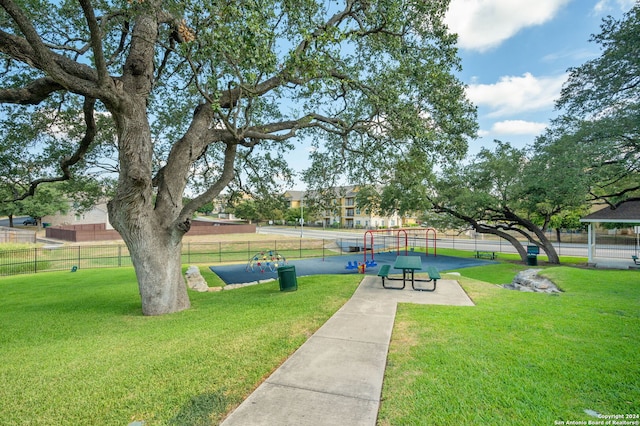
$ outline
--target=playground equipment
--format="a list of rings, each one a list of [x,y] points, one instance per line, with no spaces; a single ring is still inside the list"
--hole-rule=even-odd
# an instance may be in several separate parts
[[[413,232],[417,229],[409,229],[399,228],[401,229],[383,230],[369,230],[365,232],[364,237],[363,245],[364,259],[364,263],[372,262],[375,264],[374,256],[375,256],[374,234],[379,233],[395,233],[396,241],[396,251],[399,256],[400,250],[401,234],[404,235],[404,254],[407,255],[408,251],[408,235],[407,231]],[[433,252],[434,256],[437,256],[436,240],[436,230],[433,228],[425,228],[425,250],[427,257],[429,254],[429,236],[431,232],[433,235],[431,240],[433,243]],[[367,261],[367,254],[369,250],[371,253],[371,260]],[[370,241],[370,246],[367,245],[367,240],[368,236]]]
[[[245,270],[253,272],[257,269],[262,273],[266,271],[275,272],[278,268],[278,267],[286,264],[286,258],[282,255],[281,255],[276,251],[271,250],[267,251],[263,251],[259,252],[252,256],[247,265]]]
[[[359,273],[365,273],[367,267],[368,268],[369,268],[377,266],[377,264],[373,259],[369,261],[364,260],[366,261],[363,263],[355,261],[348,261],[347,265],[346,265],[345,269],[350,270],[355,270],[357,269]]]

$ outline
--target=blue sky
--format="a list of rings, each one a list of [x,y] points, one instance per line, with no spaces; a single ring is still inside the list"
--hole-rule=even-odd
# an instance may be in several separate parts
[[[619,18],[634,5],[635,0],[452,0],[446,20],[451,30],[459,35],[458,46],[463,68],[459,76],[468,87],[467,95],[478,108],[479,140],[471,141],[469,153],[474,154],[482,146],[491,148],[494,139],[511,142],[518,147],[530,144],[558,114],[553,103],[559,96],[562,85],[567,79],[567,68],[578,66],[600,55],[599,45],[589,41],[592,34],[599,34],[602,18],[608,15]]]
[[[463,69],[458,77],[468,86],[467,96],[478,107],[479,138],[469,142],[469,154],[474,155],[482,147],[492,148],[494,139],[510,142],[519,148],[532,143],[558,113],[554,108],[554,102],[559,96],[562,85],[567,79],[567,68],[579,66],[589,60],[600,56],[599,45],[589,41],[592,34],[599,34],[603,17],[610,15],[618,19],[634,5],[636,0],[452,0],[445,20],[452,31],[458,34],[458,47]],[[308,165],[303,162],[296,162],[298,171]],[[295,189],[304,189],[299,183]]]

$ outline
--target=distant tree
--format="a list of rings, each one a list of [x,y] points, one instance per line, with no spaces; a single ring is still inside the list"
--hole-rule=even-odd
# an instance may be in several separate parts
[[[69,210],[70,204],[60,191],[53,185],[44,185],[37,188],[34,195],[16,202],[20,214],[31,216],[37,220],[39,225],[42,225],[42,217],[61,213],[66,214]]]
[[[265,221],[271,220],[276,221],[284,219],[285,212],[287,211],[288,206],[288,202],[283,195],[279,194],[270,194],[267,196],[258,198],[257,200],[259,208],[263,211]]]
[[[274,195],[253,199],[247,199],[237,202],[232,209],[235,216],[252,222],[258,223],[270,220],[282,220],[285,216],[287,202],[281,195]]]
[[[342,207],[341,202],[347,194],[348,188],[344,186],[331,186],[328,184],[320,187],[315,190],[306,192],[302,201],[304,208],[304,217],[306,222],[311,218],[317,218],[323,220],[323,225],[325,216],[338,217],[338,222],[341,222]],[[300,209],[294,209],[298,218],[300,218]]]
[[[232,210],[235,217],[246,220],[250,222],[259,222],[263,217],[257,206],[256,202],[253,200],[242,200],[233,207]]]
[[[578,208],[573,210],[566,209],[552,217],[549,226],[551,229],[555,229],[556,233],[556,238],[559,243],[562,239],[561,235],[563,230],[573,231],[586,229],[586,225],[580,222],[580,219],[588,214],[588,208]]]
[[[309,222],[311,215],[311,211],[308,209],[303,207],[303,208],[297,207],[299,208],[291,208],[287,209],[284,215],[284,220],[288,223],[295,223],[296,225],[300,224],[300,219],[303,218],[305,224]]]
[[[12,194],[6,192],[6,189],[0,188],[0,199],[6,200],[0,203],[0,216],[7,216],[9,220],[9,226],[11,227],[15,226],[13,220],[15,215],[19,214],[19,208],[15,202],[10,201],[5,201],[11,198],[12,198]]]
[[[196,210],[199,213],[204,214],[208,214],[212,213],[213,209],[213,202],[209,202],[203,205]]]

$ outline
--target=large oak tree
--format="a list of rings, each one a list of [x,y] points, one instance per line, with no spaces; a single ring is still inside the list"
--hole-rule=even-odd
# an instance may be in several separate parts
[[[72,1],[0,0],[0,57],[2,61],[1,104],[24,105],[24,115],[54,105],[61,109],[71,102],[81,105],[76,116],[86,130],[63,164],[78,164],[77,158],[109,140],[100,133],[113,134],[117,155],[117,189],[109,204],[109,218],[129,248],[137,276],[144,314],[157,315],[189,308],[189,300],[181,274],[180,254],[183,236],[189,229],[192,212],[241,178],[243,187],[265,183],[276,173],[287,178],[286,150],[304,137],[314,140],[316,147],[335,156],[334,172],[393,168],[397,159],[410,150],[461,154],[466,149],[466,137],[475,130],[475,110],[465,99],[463,87],[451,72],[459,67],[454,38],[442,22],[449,1],[397,0],[287,1],[259,0],[237,1],[82,0]],[[110,117],[112,130],[95,125],[96,113]],[[183,202],[185,190],[198,193]]]

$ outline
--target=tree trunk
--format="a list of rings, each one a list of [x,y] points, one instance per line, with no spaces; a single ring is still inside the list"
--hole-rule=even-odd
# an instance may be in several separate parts
[[[532,224],[527,227],[529,231],[533,233],[537,238],[539,242],[538,246],[541,247],[547,256],[549,263],[554,264],[560,264],[559,256],[558,255],[550,240],[548,239],[543,231]]]
[[[546,253],[548,258],[548,262],[552,264],[560,264],[559,256],[558,255],[550,240],[546,238],[542,239],[541,238],[542,247],[545,252]]]
[[[160,220],[149,203],[144,203],[143,197],[132,195],[124,196],[120,193],[109,202],[109,215],[111,223],[120,234],[128,247],[135,270],[142,302],[142,310],[144,315],[159,315],[181,311],[190,307],[185,281],[182,276],[182,265],[181,258],[182,240],[185,230],[167,224],[168,220]]]
[[[120,190],[108,204],[110,221],[122,237],[129,250],[135,270],[142,302],[143,315],[159,315],[181,311],[190,307],[185,281],[182,276],[181,259],[182,237],[186,231],[171,225],[171,218],[161,218],[153,209],[153,204],[140,192]]]
[[[173,207],[158,211],[154,194],[152,162],[153,146],[146,110],[146,101],[144,96],[127,96],[118,109],[111,110],[116,125],[118,136],[119,166],[119,178],[116,193],[108,205],[110,223],[120,234],[129,250],[136,274],[142,302],[143,315],[159,315],[181,311],[190,307],[186,286],[181,270],[181,258],[182,236],[188,231],[189,223],[177,224],[177,219],[182,205],[180,192],[174,195],[178,201],[173,203]]]
[[[123,238],[128,246],[136,273],[142,304],[142,311],[144,315],[159,315],[181,311],[189,308],[190,304],[184,279],[182,273],[181,251],[182,247],[182,236],[169,232],[165,229],[158,229],[152,224],[143,224],[138,229],[124,232]]]
[[[509,210],[505,210],[503,213],[507,219],[515,221],[520,227],[525,229],[518,231],[527,236],[528,239],[539,247],[543,249],[548,258],[548,262],[552,264],[559,264],[560,262],[559,257],[555,249],[543,230],[528,219],[519,216]],[[522,259],[526,261],[526,258]],[[524,232],[525,230],[529,232]]]
[[[510,234],[502,231],[496,228],[474,222],[474,229],[479,233],[495,235],[499,237],[508,241],[516,250],[520,256],[523,262],[527,262],[527,252],[522,245],[519,240]]]

